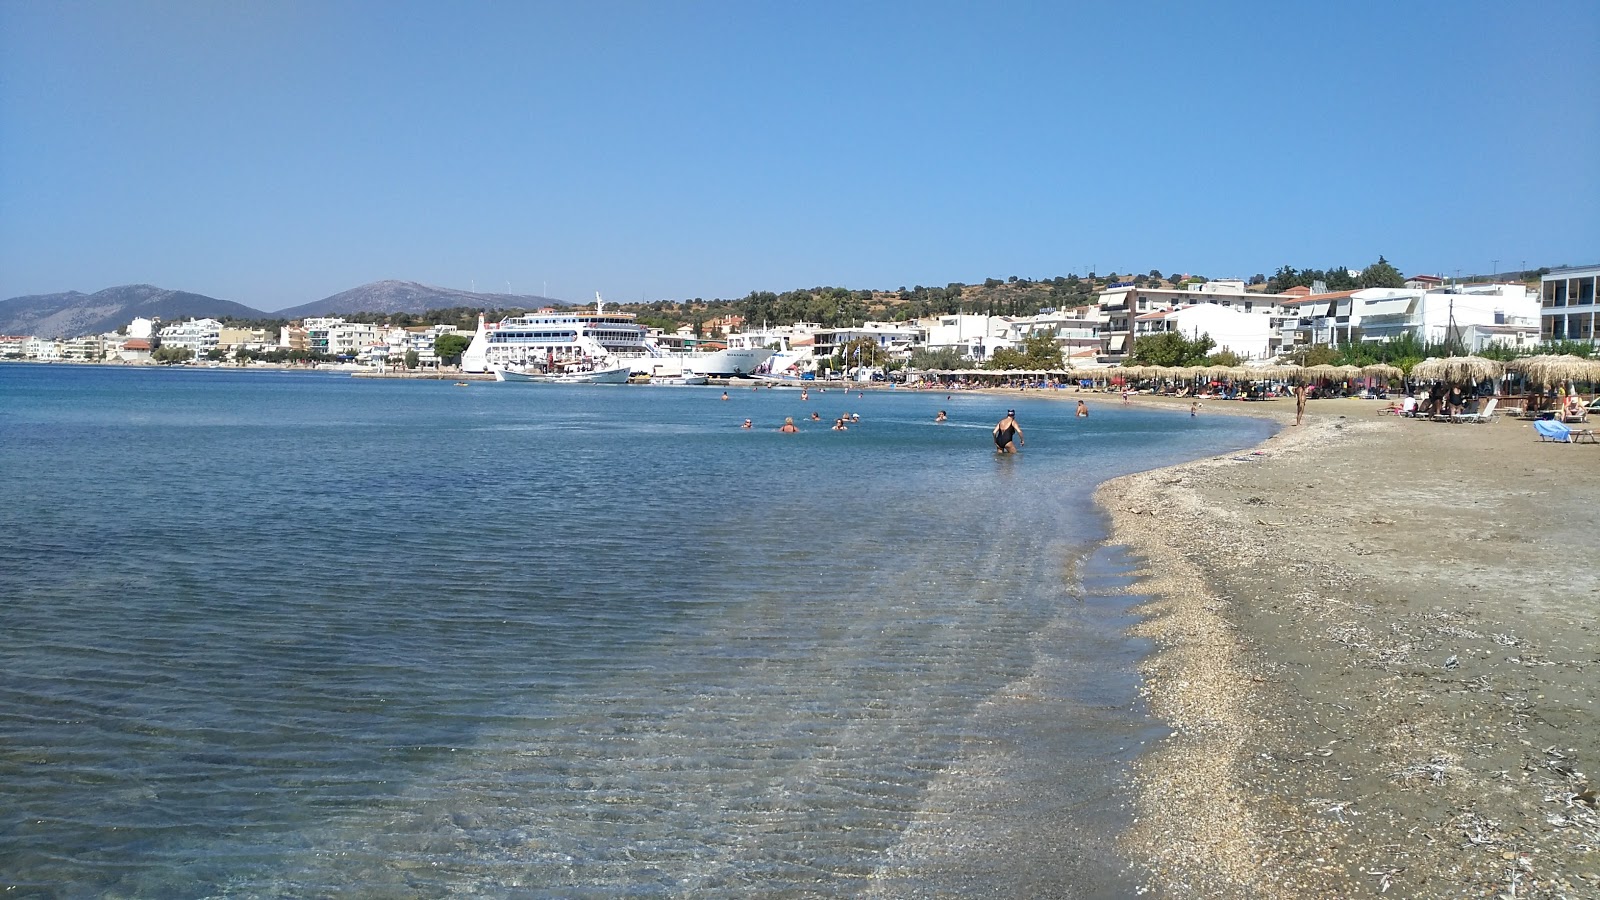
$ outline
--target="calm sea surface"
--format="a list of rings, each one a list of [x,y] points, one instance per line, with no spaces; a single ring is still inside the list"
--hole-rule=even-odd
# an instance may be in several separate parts
[[[1108,838],[1122,818],[1121,768],[1152,728],[1137,708],[1126,598],[1108,595],[1125,563],[1097,545],[1104,531],[1088,493],[1114,474],[1244,447],[1267,436],[1262,422],[1102,408],[1081,421],[1066,402],[894,391],[853,394],[704,388],[371,381],[327,374],[2,365],[0,381],[0,890],[65,897],[363,896],[1120,896],[1128,890]],[[996,458],[988,429],[1013,406],[1028,438],[1022,455]],[[845,434],[803,420],[799,436],[776,433],[784,416],[861,414]]]

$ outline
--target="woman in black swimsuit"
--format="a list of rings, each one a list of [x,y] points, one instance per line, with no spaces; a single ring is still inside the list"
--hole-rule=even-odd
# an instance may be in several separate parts
[[[1024,442],[1023,433],[1015,419],[1015,410],[1008,410],[1007,414],[996,426],[994,430],[994,440],[999,453],[1015,453]],[[1012,446],[1013,437],[1015,438],[1016,446]]]

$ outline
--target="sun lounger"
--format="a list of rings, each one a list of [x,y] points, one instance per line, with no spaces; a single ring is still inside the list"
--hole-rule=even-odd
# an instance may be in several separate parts
[[[1457,414],[1452,421],[1461,422],[1482,423],[1491,421],[1498,402],[1498,398],[1490,398],[1482,409],[1478,412]]]
[[[1552,420],[1537,420],[1533,424],[1540,441],[1572,443],[1572,431],[1566,424]]]
[[[1592,429],[1585,429],[1571,434],[1571,442],[1576,443],[1583,443],[1600,444],[1600,440]]]

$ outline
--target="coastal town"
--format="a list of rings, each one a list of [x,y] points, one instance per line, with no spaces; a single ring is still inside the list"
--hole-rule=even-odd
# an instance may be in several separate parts
[[[845,325],[755,322],[733,314],[671,331],[633,324],[634,314],[598,303],[588,319],[592,333],[609,324],[632,330],[620,345],[598,335],[609,352],[642,352],[646,342],[662,355],[706,353],[742,346],[785,351],[769,374],[801,376],[832,368],[858,375],[902,368],[928,352],[973,368],[1040,368],[1036,359],[1024,365],[1020,348],[1048,336],[1059,358],[1041,368],[1078,371],[1137,363],[1136,347],[1145,339],[1166,334],[1208,340],[1213,350],[1239,366],[1263,366],[1302,357],[1310,348],[1384,344],[1406,338],[1420,345],[1449,345],[1465,355],[1489,349],[1527,355],[1545,345],[1564,342],[1592,343],[1600,335],[1595,292],[1600,266],[1545,270],[1538,281],[1488,280],[1460,283],[1435,275],[1413,275],[1400,286],[1329,291],[1320,282],[1275,293],[1240,279],[1127,280],[1106,283],[1088,304],[1018,316],[961,311],[906,320],[865,320]],[[276,329],[233,327],[211,317],[169,322],[139,317],[114,332],[66,337],[0,335],[0,359],[52,362],[245,364],[275,362],[339,364],[353,370],[414,371],[460,363],[475,333],[452,323],[404,326],[354,322],[335,315],[296,320]],[[750,369],[712,374],[755,374]]]

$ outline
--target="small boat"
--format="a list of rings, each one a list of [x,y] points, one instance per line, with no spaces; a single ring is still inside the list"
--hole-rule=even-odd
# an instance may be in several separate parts
[[[504,382],[527,382],[557,384],[627,384],[631,369],[627,363],[586,369],[571,367],[542,371],[535,368],[520,369],[509,367],[500,367],[493,370],[496,380]]]
[[[698,375],[685,372],[681,375],[673,376],[651,376],[641,382],[654,385],[704,385],[708,383],[708,376],[702,374]]]

